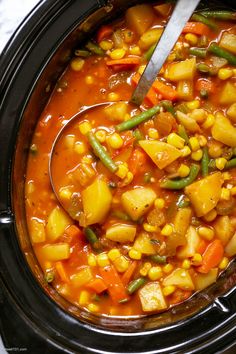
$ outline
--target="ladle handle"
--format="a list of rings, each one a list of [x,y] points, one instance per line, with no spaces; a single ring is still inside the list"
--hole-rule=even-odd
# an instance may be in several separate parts
[[[147,65],[145,70],[142,75],[138,84],[132,95],[130,102],[139,105],[143,102],[143,100],[156,78],[167,58],[170,52],[174,46],[178,39],[186,23],[189,19],[196,8],[200,1],[201,0],[178,0],[172,14],[160,39],[156,46],[154,51]]]

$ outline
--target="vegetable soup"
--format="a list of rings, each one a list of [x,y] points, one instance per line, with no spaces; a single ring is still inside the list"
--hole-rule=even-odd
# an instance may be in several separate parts
[[[127,103],[145,68],[172,10],[172,4],[165,3],[160,5],[143,4],[129,8],[122,19],[100,27],[94,37],[77,50],[68,67],[58,82],[51,97],[38,122],[31,145],[28,160],[25,189],[27,222],[33,248],[45,275],[45,281],[49,283],[64,297],[74,304],[97,314],[125,316],[148,314],[163,311],[189,298],[195,293],[214,283],[236,253],[236,50],[236,13],[228,11],[203,11],[194,13],[140,107]],[[65,128],[54,149],[51,166],[56,195],[52,190],[49,173],[49,160],[54,141],[61,129],[82,106],[108,102],[84,113],[79,120],[75,119]]]

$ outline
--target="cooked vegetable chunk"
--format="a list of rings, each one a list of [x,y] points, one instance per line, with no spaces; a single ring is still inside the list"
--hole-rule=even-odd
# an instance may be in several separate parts
[[[132,225],[124,224],[118,224],[120,225],[115,225],[107,229],[106,234],[106,238],[107,238],[113,241],[122,243],[129,242],[133,242],[136,232],[136,227]]]
[[[58,261],[66,259],[68,259],[70,255],[70,249],[69,244],[65,243],[58,243],[56,244],[50,244],[43,246],[42,251],[43,256],[49,261]]]
[[[63,234],[65,230],[72,222],[68,215],[68,214],[65,213],[63,209],[59,207],[55,207],[51,212],[48,218],[46,229],[48,239],[52,241],[56,241]]]
[[[233,53],[234,54],[236,54],[236,35],[231,33],[224,32],[221,37],[219,45],[223,48]]]
[[[154,17],[154,13],[152,7],[149,5],[143,4],[141,5],[137,5],[128,9],[126,12],[126,20],[129,28],[130,28],[136,32],[138,33],[136,34],[142,35],[151,25],[153,21]]]
[[[209,273],[205,274],[197,274],[195,278],[194,279],[195,286],[196,290],[202,290],[206,288],[215,282],[216,282],[217,277],[218,273],[218,269],[216,268],[214,268],[210,270]]]
[[[225,251],[228,256],[232,256],[236,255],[236,233],[235,233],[227,244],[225,248]]]
[[[147,49],[154,44],[159,40],[162,34],[163,30],[163,28],[155,28],[149,30],[144,33],[143,34],[140,39],[138,43],[141,48],[145,50]]]
[[[236,99],[236,88],[235,86],[232,82],[228,81],[227,81],[222,90],[220,94],[220,103],[223,105],[229,105],[235,103]]]
[[[180,248],[178,254],[178,258],[183,259],[193,257],[196,252],[197,254],[197,250],[200,242],[200,238],[198,235],[198,234],[193,226],[190,226],[188,229],[186,236],[187,244],[183,247]]]
[[[223,183],[223,179],[220,172],[216,172],[186,187],[185,190],[186,195],[188,196],[193,206],[198,217],[206,215],[210,211],[216,206],[220,198],[221,192],[221,187]]]
[[[147,312],[163,310],[167,308],[167,305],[165,300],[159,283],[157,282],[147,283],[139,292],[139,295],[142,306],[143,311]]]
[[[43,223],[37,219],[31,219],[29,227],[30,227],[30,232],[31,240],[33,243],[37,243],[44,242],[46,239],[46,235],[45,228]]]
[[[183,60],[185,61],[179,61],[181,62],[171,64],[169,68],[167,73],[167,77],[172,81],[188,80],[192,80],[194,77],[196,70],[196,59],[194,56],[194,58]]]
[[[176,234],[185,235],[187,231],[190,224],[192,213],[192,212],[191,208],[182,208],[177,211],[174,221],[174,226]]]
[[[236,129],[231,123],[229,119],[225,117],[222,113],[218,112],[216,116],[215,122],[212,128],[212,135],[214,139],[232,147],[236,147]]]
[[[148,234],[144,232],[143,232],[137,236],[134,243],[134,249],[146,255],[152,255],[156,253],[155,250],[155,249]]]
[[[173,285],[178,287],[184,290],[194,290],[194,288],[195,288],[191,277],[188,271],[184,269],[180,268],[177,269],[173,271],[173,272],[164,279],[163,284],[164,286],[168,286]]]
[[[72,275],[70,280],[71,280],[72,285],[76,287],[80,287],[85,284],[86,284],[93,279],[93,276],[90,267],[85,267],[82,269],[77,273]]]
[[[225,216],[219,216],[215,222],[214,223],[214,228],[217,238],[219,238],[224,246],[225,245],[226,245],[230,238],[232,237],[234,230],[231,223],[228,215],[223,215]]]

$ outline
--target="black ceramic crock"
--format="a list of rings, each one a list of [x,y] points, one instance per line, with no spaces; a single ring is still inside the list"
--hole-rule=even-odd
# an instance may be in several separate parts
[[[65,68],[72,53],[78,43],[86,39],[103,22],[118,16],[124,9],[138,1],[115,0],[108,2],[104,0],[43,0],[32,12],[10,40],[0,59],[0,213],[0,294],[1,334],[6,348],[18,348],[34,354],[41,353],[111,353],[217,353],[233,346],[236,341],[236,264],[233,262],[225,275],[221,277],[217,283],[206,290],[197,294],[193,298],[163,314],[132,318],[114,318],[91,315],[70,304],[59,296],[50,286],[44,284],[42,273],[30,246],[25,219],[24,200],[24,176],[28,150],[36,122],[49,97],[55,83]]]

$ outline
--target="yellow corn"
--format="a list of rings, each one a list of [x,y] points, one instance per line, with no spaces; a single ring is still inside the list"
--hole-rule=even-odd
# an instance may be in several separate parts
[[[181,149],[182,157],[185,157],[190,155],[191,153],[191,148],[190,150],[189,146],[185,146],[183,147],[185,148]]]
[[[88,265],[92,267],[96,266],[97,264],[96,256],[92,253],[91,252],[88,256]]]
[[[233,70],[226,68],[221,68],[220,70],[219,68],[218,74],[218,78],[222,80],[226,80],[232,76],[233,76]]]
[[[119,94],[118,94],[114,92],[110,92],[107,96],[108,101],[112,101],[110,102],[114,101],[118,101],[120,98]]]
[[[191,110],[198,109],[200,106],[200,101],[198,100],[194,100],[186,103],[187,107]]]
[[[122,255],[118,258],[117,258],[113,261],[114,265],[118,272],[124,272],[128,269],[130,262]]]
[[[128,171],[126,176],[123,181],[122,186],[125,186],[131,183],[132,182],[134,177],[132,172]]]
[[[140,251],[136,250],[133,248],[131,248],[128,254],[131,259],[136,260],[140,260],[142,256],[142,253]]]
[[[168,285],[170,286],[165,286],[162,290],[164,296],[168,296],[172,294],[176,289],[177,288],[173,285]]]
[[[70,65],[72,69],[72,70],[77,71],[83,70],[81,69],[83,68],[85,61],[83,59],[79,58],[75,58],[71,61]]]
[[[189,33],[188,32],[185,36],[185,38],[188,43],[192,45],[196,45],[198,42],[198,38],[195,34]]]
[[[98,312],[100,308],[98,305],[91,303],[88,305],[88,310],[91,312]]]
[[[196,122],[200,123],[201,125],[206,119],[206,111],[204,109],[200,108],[196,108],[195,110],[194,108],[190,114],[190,117],[196,120]]]
[[[162,228],[161,233],[163,236],[169,236],[173,233],[173,229],[172,225],[168,224],[167,224]]]
[[[153,139],[157,139],[155,140],[159,139],[159,135],[157,130],[154,128],[149,128],[148,130],[148,134],[149,138]]]
[[[227,257],[223,257],[219,265],[219,269],[223,270],[224,269],[228,266],[229,262],[229,259]]]
[[[89,85],[93,84],[94,82],[94,77],[90,75],[87,75],[85,78],[85,83]]]
[[[165,200],[162,198],[157,198],[154,203],[155,208],[159,209],[163,209],[165,205]]]
[[[79,304],[82,306],[84,306],[88,304],[90,300],[90,293],[88,291],[84,290],[82,290],[79,296]]]
[[[185,140],[175,133],[172,133],[168,135],[167,139],[167,143],[177,148],[182,149],[184,147],[185,141]]]
[[[201,160],[203,155],[203,151],[200,149],[194,152],[192,152],[191,157],[194,161],[199,161]]]
[[[127,175],[128,171],[129,171],[127,166],[124,164],[120,164],[119,166],[118,164],[118,169],[115,174],[122,179],[124,179]]]
[[[74,146],[74,151],[79,154],[84,154],[86,151],[86,145],[82,142],[76,142]]]
[[[60,189],[59,194],[59,196],[61,199],[68,200],[71,198],[72,194],[72,192],[67,188],[62,188],[64,189]]]
[[[146,232],[155,232],[159,229],[158,228],[157,226],[146,223],[145,224],[144,222],[143,227]]]
[[[112,249],[108,252],[108,258],[112,261],[113,261],[121,256],[121,254],[119,250],[119,249],[114,248]]]
[[[104,267],[109,265],[110,263],[108,256],[106,253],[102,253],[98,255],[97,256],[97,262],[99,266]]]
[[[224,181],[231,180],[232,177],[230,173],[229,172],[225,172],[222,174]]]
[[[189,259],[185,259],[182,263],[182,268],[187,270],[188,269],[191,267],[191,263]]]
[[[96,131],[95,135],[96,137],[99,141],[100,142],[102,143],[106,141],[106,131],[104,130],[100,130]]]
[[[156,267],[151,267],[148,272],[148,276],[150,280],[154,281],[160,279],[163,275],[162,270],[160,266],[154,266]]]
[[[187,165],[183,164],[181,164],[177,171],[178,175],[183,178],[188,176],[189,175],[190,169]]]
[[[202,147],[206,146],[207,142],[207,140],[205,136],[201,135],[199,135],[198,138],[199,143],[200,147]]]
[[[111,58],[111,59],[115,60],[120,59],[124,57],[126,53],[126,50],[122,48],[117,48],[119,49],[115,49],[109,54]]]
[[[208,152],[210,157],[214,158],[218,158],[222,155],[223,151],[221,143],[220,143],[216,141],[212,141],[209,147],[209,148]]]
[[[121,148],[123,144],[123,140],[119,134],[118,133],[114,133],[108,137],[107,140],[107,141],[111,148],[116,149],[117,149]]]
[[[163,272],[166,274],[167,274],[173,271],[174,268],[172,264],[168,263],[166,265],[162,267]]]
[[[82,121],[84,122],[81,122],[78,126],[81,133],[81,134],[86,135],[92,128],[91,124],[87,121]]]
[[[135,55],[140,56],[141,55],[141,51],[139,46],[132,46],[129,48],[129,52],[131,55]]]
[[[99,44],[100,47],[105,51],[109,50],[113,48],[113,42],[109,40],[102,40]]]
[[[209,241],[213,239],[214,235],[214,230],[208,227],[199,227],[198,230],[198,234],[204,239]]]
[[[142,267],[139,272],[140,272],[140,275],[145,276],[149,273],[148,272],[152,266],[151,263],[147,262],[146,261]]]
[[[202,126],[204,129],[208,129],[212,127],[215,122],[215,118],[213,114],[208,114],[206,119],[204,123],[203,122]]]
[[[236,187],[233,187],[233,189],[232,187],[230,191],[232,196],[235,196],[236,194]]]
[[[192,264],[196,266],[200,265],[202,261],[202,257],[201,254],[197,253],[195,253],[191,260]]]
[[[194,150],[194,152],[200,149],[200,145],[198,139],[195,137],[191,137],[189,140],[189,144],[193,152]]]
[[[216,210],[214,209],[213,209],[204,216],[204,220],[210,222],[214,220],[216,218],[217,214]]]
[[[219,170],[223,170],[227,162],[228,161],[224,158],[218,158],[215,160],[216,166]]]
[[[84,158],[81,159],[81,163],[84,164],[92,164],[93,160],[94,161],[92,156],[90,155],[86,155],[82,157]]]
[[[231,192],[230,189],[224,188],[221,189],[221,194],[220,199],[222,200],[226,200],[226,201],[230,200],[231,196]]]

